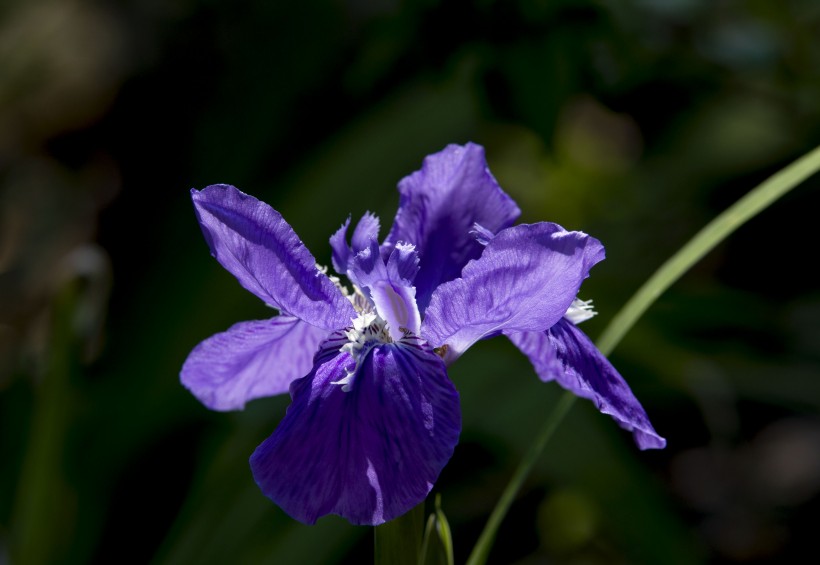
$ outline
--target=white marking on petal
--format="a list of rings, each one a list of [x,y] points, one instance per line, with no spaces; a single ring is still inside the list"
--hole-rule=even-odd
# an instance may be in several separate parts
[[[352,319],[353,325],[344,331],[348,340],[339,350],[349,354],[356,362],[354,369],[349,371],[341,380],[331,382],[331,384],[341,385],[344,392],[349,392],[362,361],[372,348],[378,345],[392,342],[386,323],[376,312],[371,309],[360,313],[357,317]]]

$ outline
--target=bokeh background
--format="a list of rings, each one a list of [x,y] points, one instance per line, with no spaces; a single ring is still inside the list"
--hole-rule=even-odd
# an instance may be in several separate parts
[[[374,210],[389,227],[398,201],[396,182],[449,142],[484,144],[493,174],[523,209],[522,221],[550,220],[601,238],[609,254],[581,290],[600,312],[583,326],[593,339],[652,271],[712,218],[763,179],[820,143],[820,4],[814,0],[509,0],[316,0],[304,3],[262,0],[6,0],[0,8],[0,563],[368,563],[372,558],[372,531],[329,516],[312,528],[296,523],[258,492],[246,463],[251,451],[274,429],[289,403],[286,397],[256,400],[242,413],[209,413],[178,382],[179,369],[193,345],[238,321],[265,317],[270,313],[211,258],[194,218],[188,190],[219,182],[232,183],[281,210],[320,262],[329,264],[328,237],[348,216]],[[660,299],[611,356],[670,445],[661,452],[638,452],[630,437],[586,402],[578,402],[555,436],[500,531],[490,563],[796,563],[815,553],[820,520],[820,283],[817,273],[820,179],[813,178],[738,231]],[[449,371],[461,394],[464,428],[460,444],[434,489],[454,530],[456,561],[464,561],[510,474],[558,398],[557,386],[541,384],[522,355],[502,339],[479,343]]]

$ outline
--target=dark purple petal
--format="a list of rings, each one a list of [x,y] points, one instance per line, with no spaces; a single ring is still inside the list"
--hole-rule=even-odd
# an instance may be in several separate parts
[[[482,246],[470,232],[476,222],[494,233],[513,224],[521,212],[516,204],[499,186],[487,167],[483,147],[468,142],[466,146],[450,145],[440,152],[426,157],[421,169],[406,177],[399,183],[400,203],[392,228],[383,246],[382,255],[386,258],[399,241],[414,244],[421,260],[420,269],[415,281],[420,312],[424,311],[436,286],[458,277],[466,262],[481,255]]]
[[[599,241],[581,232],[569,232],[552,222],[517,226],[500,231],[486,246],[480,258],[469,263],[464,269],[462,277],[444,284],[434,292],[421,327],[421,336],[437,347],[447,345],[446,361],[451,362],[477,340],[505,331],[543,331],[555,324],[564,314],[576,296],[591,267],[603,258],[604,250]]]
[[[191,191],[196,213],[204,235],[216,259],[237,278],[242,286],[283,313],[297,317],[315,326],[330,330],[344,327],[355,314],[353,307],[329,278],[318,270],[315,260],[287,222],[273,208],[229,185],[212,185],[200,191]]]
[[[590,399],[601,412],[609,415],[623,428],[631,432],[640,449],[665,448],[666,440],[657,434],[642,407],[620,374],[582,331],[566,319],[562,319],[546,332],[531,332],[509,333],[508,337],[530,360],[540,378],[545,381],[555,380],[564,388],[583,398]]]
[[[425,499],[443,467],[451,457],[460,432],[460,414],[458,394],[447,376],[444,364],[430,349],[416,340],[405,343],[381,345],[373,348],[361,364],[349,393],[332,383],[341,380],[356,364],[346,352],[337,355],[291,385],[292,403],[276,431],[256,449],[250,460],[255,480],[263,492],[291,516],[309,525],[325,514],[338,514],[354,524],[377,525],[400,516]]]
[[[289,316],[278,316],[271,319],[238,323],[225,332],[219,333],[201,342],[189,355],[181,371],[181,381],[206,407],[216,410],[229,410],[242,409],[248,400],[285,393],[293,380],[304,376],[311,370],[313,357],[321,341],[328,336],[328,332]]]

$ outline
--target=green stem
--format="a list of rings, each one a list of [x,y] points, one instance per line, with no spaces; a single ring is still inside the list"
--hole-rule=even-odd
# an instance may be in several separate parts
[[[543,427],[526,453],[495,507],[468,560],[466,565],[477,565],[485,563],[498,529],[506,514],[524,482],[540,456],[543,450],[563,419],[575,402],[576,398],[573,394],[567,391],[563,395]]]
[[[36,386],[30,435],[22,465],[12,523],[14,538],[13,555],[19,563],[36,565],[54,562],[66,550],[65,523],[71,523],[73,517],[65,504],[66,493],[63,486],[62,461],[66,431],[69,422],[72,400],[70,379],[78,364],[77,345],[72,326],[77,300],[77,287],[72,284],[65,287],[55,299],[46,370],[41,383]]]
[[[658,297],[674,283],[690,268],[738,228],[820,169],[820,146],[772,176],[752,190],[699,231],[689,242],[662,265],[641,287],[613,318],[597,342],[599,349],[608,356],[638,319]]]
[[[774,175],[756,187],[707,225],[658,269],[612,319],[596,344],[604,355],[609,355],[640,317],[656,299],[689,269],[739,227],[820,169],[820,146]],[[573,404],[576,396],[566,392],[525,455],[498,502],[468,560],[467,565],[481,565],[485,563],[497,531],[510,506],[549,440]]]
[[[375,565],[419,565],[421,556],[422,538],[424,530],[424,501],[405,514],[391,521],[378,526],[374,527],[375,555]]]

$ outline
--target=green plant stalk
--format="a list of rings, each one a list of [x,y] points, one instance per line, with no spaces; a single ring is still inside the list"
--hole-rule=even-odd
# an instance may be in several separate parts
[[[391,521],[375,527],[374,532],[375,565],[419,565],[421,557],[422,537],[424,530],[424,502],[418,505],[403,515]]]
[[[72,397],[70,382],[71,373],[77,370],[77,345],[72,326],[77,299],[77,285],[69,284],[57,295],[54,301],[46,370],[42,382],[36,385],[30,436],[22,464],[12,522],[12,559],[20,563],[35,565],[58,561],[67,546],[65,533],[67,517],[71,518],[63,506],[65,496],[62,471],[63,446],[71,410]]]
[[[704,227],[686,244],[660,267],[640,288],[612,319],[597,342],[597,346],[604,355],[609,355],[641,316],[664,292],[688,270],[738,228],[812,175],[820,170],[820,147],[817,147],[756,187]],[[522,460],[495,507],[468,560],[466,565],[483,565],[486,561],[497,531],[509,508],[549,440],[573,404],[576,397],[571,392],[565,392]]]
[[[575,402],[576,396],[567,391],[561,397],[544,425],[529,448],[501,496],[489,518],[468,560],[466,565],[476,565],[485,563],[498,529],[500,525],[528,475],[540,456],[543,450],[563,419]]]
[[[597,345],[604,355],[609,355],[638,319],[657,299],[664,292],[688,270],[738,228],[820,169],[820,146],[764,181],[704,227],[686,244],[660,267],[640,288],[612,319],[598,340]]]

